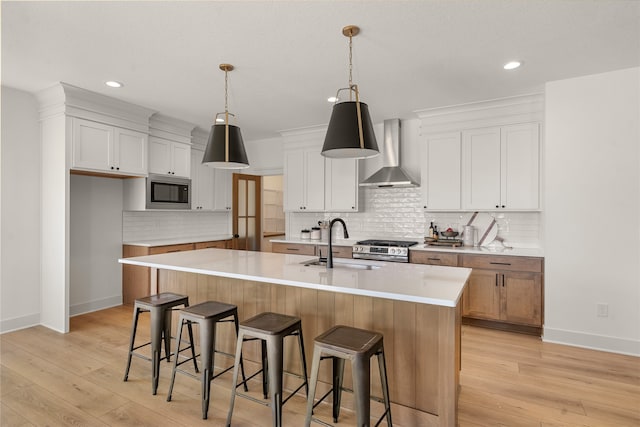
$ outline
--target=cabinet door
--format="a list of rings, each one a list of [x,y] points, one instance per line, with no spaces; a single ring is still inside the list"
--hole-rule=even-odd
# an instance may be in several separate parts
[[[221,169],[213,169],[214,181],[213,209],[217,211],[231,211],[232,206],[232,171]]]
[[[190,178],[190,172],[191,158],[190,153],[191,149],[190,145],[174,142],[171,147],[171,158],[172,164],[171,169],[172,175],[186,178]]]
[[[542,327],[542,277],[540,273],[505,272],[501,274],[501,320],[509,322]]]
[[[325,210],[335,212],[358,211],[358,192],[359,188],[358,181],[358,161],[353,159],[325,159]]]
[[[169,175],[171,174],[171,142],[167,140],[154,137],[150,137],[149,140],[149,162],[148,160],[149,173]]]
[[[114,127],[85,120],[73,118],[72,156],[72,167],[106,171],[115,170],[116,164],[113,155]]]
[[[461,132],[459,132],[428,136],[423,147],[422,156],[421,183],[422,199],[425,210],[459,210],[461,206]]]
[[[470,276],[468,286],[464,293],[463,304],[463,316],[492,320],[500,320],[500,295],[499,276],[498,272],[489,270],[474,270]]]
[[[305,190],[305,181],[304,183],[305,168],[304,161],[305,155],[302,150],[293,150],[289,151],[285,151],[284,172],[284,211],[299,211],[304,210],[305,204],[304,196]]]
[[[305,157],[306,169],[304,174],[305,182],[305,196],[306,202],[304,206],[306,211],[323,211],[325,208],[325,158],[321,155],[320,150],[310,149],[305,152]]]
[[[125,129],[115,128],[115,133],[114,156],[117,160],[116,168],[121,172],[143,175],[147,175],[147,135],[143,133]]]
[[[539,209],[539,127],[537,123],[528,123],[503,127],[501,131],[501,169],[503,173],[501,191],[501,207],[507,209]]]
[[[496,127],[467,131],[463,132],[463,179],[462,186],[463,209],[497,209],[501,203],[500,193],[501,181],[501,162],[500,158],[501,148],[500,128]]]
[[[202,160],[204,153],[202,150],[198,150],[192,149],[190,157],[191,157],[192,187],[192,210],[213,210],[214,178],[214,169],[202,164]]]

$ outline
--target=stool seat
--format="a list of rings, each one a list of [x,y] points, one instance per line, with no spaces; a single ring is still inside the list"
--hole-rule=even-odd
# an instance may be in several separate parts
[[[237,387],[238,367],[241,360],[242,345],[246,341],[261,340],[262,368],[250,376],[242,384],[261,373],[263,381],[263,393],[265,400],[270,393],[270,403],[265,404],[271,406],[273,427],[282,427],[282,406],[304,386],[308,396],[308,382],[301,322],[300,318],[288,315],[270,312],[263,312],[251,318],[241,322],[238,335],[230,406],[227,419],[227,427],[231,426],[231,422],[236,394],[241,397],[247,398],[259,403],[264,403],[246,394],[237,393]],[[302,365],[302,375],[296,375],[304,381],[287,397],[283,399],[283,374],[293,374],[283,369],[284,338],[297,335]]]
[[[305,426],[309,427],[312,420],[328,425],[312,417],[314,408],[330,394],[333,395],[332,413],[334,422],[338,422],[343,381],[345,360],[350,360],[352,369],[354,401],[358,427],[368,427],[370,423],[370,357],[377,356],[381,382],[385,411],[377,422],[376,426],[386,417],[388,426],[392,426],[390,404],[384,354],[383,335],[377,332],[341,325],[336,325],[314,339],[314,353],[311,373],[310,392],[308,396]],[[332,359],[333,373],[332,377],[333,381],[332,388],[314,404],[320,362],[325,359]]]
[[[263,312],[251,318],[241,322],[242,329],[260,334],[273,335],[280,334],[300,323],[300,319],[296,317],[272,312]]]
[[[191,317],[195,318],[206,319],[230,313],[234,310],[237,310],[237,306],[215,301],[207,301],[192,306],[186,307],[181,310],[181,314],[187,314]]]
[[[383,335],[379,333],[371,331],[345,326],[335,326],[314,339],[316,345],[328,349],[334,350],[346,354],[365,354],[377,351],[377,350],[383,339]]]
[[[168,292],[152,295],[134,300],[134,310],[127,364],[123,381],[127,382],[132,359],[132,355],[152,362],[152,394],[156,395],[159,379],[160,360],[165,359],[169,362],[171,354],[170,349],[171,327],[171,314],[173,309],[180,306],[189,307],[188,296]],[[150,342],[141,345],[135,346],[135,341],[139,316],[143,312],[149,312],[151,317],[150,322]],[[134,351],[147,345],[151,345],[151,358],[144,356]],[[165,349],[165,357],[161,358],[161,350],[163,340]],[[189,326],[189,335],[192,340],[192,331]]]

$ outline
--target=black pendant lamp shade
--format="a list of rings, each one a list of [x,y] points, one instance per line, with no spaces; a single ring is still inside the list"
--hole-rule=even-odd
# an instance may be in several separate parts
[[[322,156],[333,158],[369,158],[378,155],[379,151],[372,124],[367,104],[355,101],[345,101],[334,105],[331,116],[322,151]]]
[[[233,125],[219,124],[214,124],[211,128],[206,150],[203,159],[202,163],[215,168],[226,169],[236,169],[249,167],[249,164],[242,137],[239,127]],[[226,140],[227,130],[228,127],[228,145]]]
[[[352,38],[358,34],[361,29],[353,24],[342,28],[342,34],[349,38],[349,87],[339,89],[336,95],[336,99],[340,99],[340,92],[344,90],[349,91],[349,100],[334,104],[321,154],[326,157],[333,158],[351,158],[360,159],[373,157],[379,154],[378,148],[367,104],[360,102],[358,86],[352,82]],[[355,101],[352,99],[355,94]]]
[[[225,111],[216,115],[215,122],[222,121],[223,123],[213,125],[210,132],[206,149],[202,162],[201,163],[214,168],[225,169],[240,169],[249,167],[249,164],[239,126],[229,124],[229,117],[236,117],[228,111],[228,73],[234,69],[233,65],[229,64],[220,64],[219,68],[225,72]]]

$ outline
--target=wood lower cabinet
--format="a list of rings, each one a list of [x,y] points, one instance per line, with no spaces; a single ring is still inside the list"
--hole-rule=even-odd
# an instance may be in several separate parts
[[[415,251],[410,251],[410,262],[422,264],[468,267],[473,269],[468,285],[463,295],[462,312],[464,323],[500,329],[511,330],[539,335],[542,331],[543,319],[543,258],[496,255],[477,255],[448,253],[437,251]]]
[[[463,296],[463,315],[466,320],[474,320],[496,322],[500,322],[505,329],[504,324],[513,325],[513,329],[537,334],[541,333],[543,318],[543,262],[542,258],[520,257],[462,255],[461,266],[474,268]]]
[[[332,253],[334,258],[352,258],[353,251],[352,246],[336,246],[332,245]],[[328,245],[318,245],[316,250],[318,256],[326,257],[328,253]]]
[[[410,251],[409,255],[411,263],[433,265],[454,266],[454,267],[458,266],[459,260],[459,254],[454,254],[446,253],[435,251]]]
[[[316,256],[316,244],[298,244],[292,243],[272,242],[272,252],[278,253],[291,254],[305,255]]]
[[[132,304],[137,299],[150,295],[151,291],[151,284],[150,269],[147,267],[134,266],[125,264],[122,268],[122,286],[123,304]],[[153,246],[123,245],[123,258],[151,255],[208,248],[229,248],[231,240],[214,241],[160,246]]]
[[[211,248],[230,249],[231,247],[231,240],[221,240],[219,241],[198,242],[194,244],[196,250],[201,249]]]

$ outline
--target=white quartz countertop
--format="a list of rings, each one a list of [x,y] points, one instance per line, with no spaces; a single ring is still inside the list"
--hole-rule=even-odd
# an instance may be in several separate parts
[[[134,265],[261,282],[343,293],[376,297],[450,307],[455,307],[459,302],[466,283],[471,272],[470,268],[450,267],[376,261],[356,260],[338,258],[334,259],[334,269],[328,269],[323,266],[305,266],[304,262],[317,260],[311,256],[222,249],[204,249],[198,250],[119,259],[119,263]]]
[[[433,251],[453,253],[488,255],[522,256],[531,257],[544,257],[544,252],[542,248],[520,248],[516,247],[510,248],[503,248],[498,245],[492,246],[468,247],[463,246],[459,247],[434,246],[430,246],[420,243],[420,244],[410,247],[410,251]],[[274,239],[270,242],[297,244],[327,245],[327,241],[317,240],[287,239]],[[363,239],[335,239],[332,244],[335,246],[352,246]],[[411,240],[409,239],[397,239],[400,240]]]
[[[194,243],[213,241],[227,240],[232,238],[232,235],[224,235],[219,234],[215,235],[208,235],[173,238],[151,239],[147,240],[125,241],[123,243],[124,245],[141,246],[151,247],[171,245],[179,244]]]
[[[481,247],[467,247],[463,246],[454,248],[439,246],[430,246],[423,244],[419,244],[410,248],[411,251],[432,251],[454,253],[485,255],[523,256],[530,257],[544,257],[544,251],[540,248],[519,248]]]

